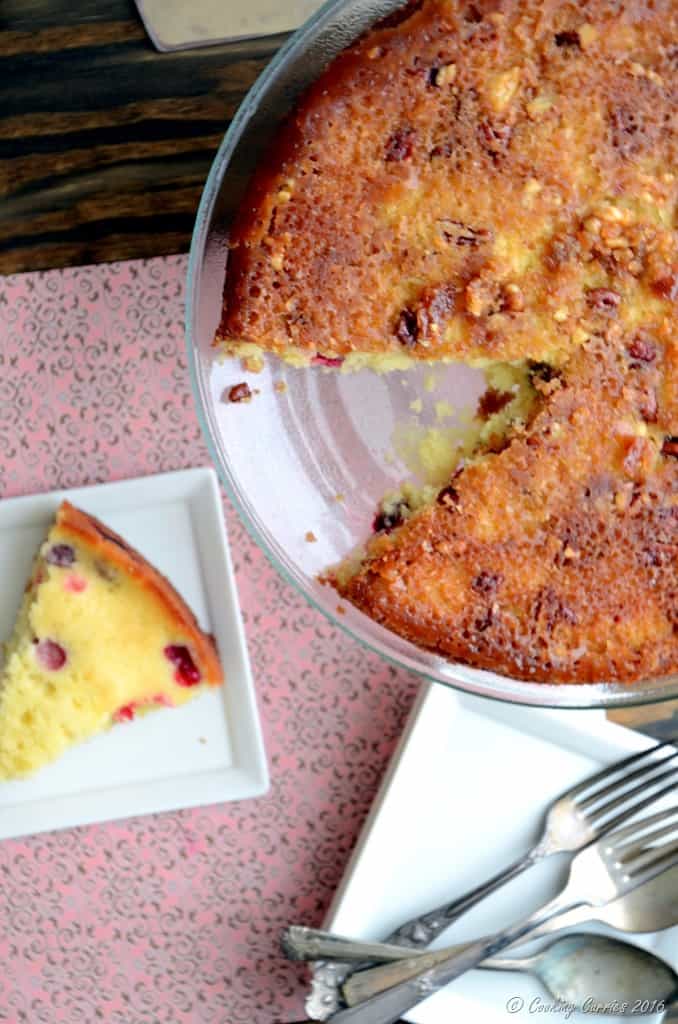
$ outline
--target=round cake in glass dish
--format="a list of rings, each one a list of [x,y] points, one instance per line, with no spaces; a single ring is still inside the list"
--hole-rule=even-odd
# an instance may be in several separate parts
[[[440,360],[524,371],[530,398],[499,432],[489,432],[436,498],[397,501],[375,519],[379,534],[359,557],[327,575],[341,593],[374,618],[409,640],[445,656],[526,679],[571,682],[639,679],[667,675],[678,670],[675,604],[678,520],[678,344],[675,339],[678,263],[675,228],[678,5],[674,4],[465,3],[428,0],[407,6],[340,55],[302,99],[253,179],[232,232],[218,345],[255,367],[265,351],[294,363],[384,370]],[[510,400],[497,391],[485,403],[491,412]]]

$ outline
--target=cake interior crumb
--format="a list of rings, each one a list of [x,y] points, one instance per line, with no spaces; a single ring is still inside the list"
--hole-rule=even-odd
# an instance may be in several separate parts
[[[442,400],[435,403],[435,412],[437,421],[441,422],[445,419],[455,416],[457,411],[454,405],[446,401]]]
[[[444,426],[423,424],[418,419],[398,422],[393,430],[391,441],[393,452],[390,461],[399,460],[410,473],[415,483],[439,487],[447,483],[461,460],[468,461],[492,450],[498,439],[508,437],[511,432],[524,426],[536,406],[539,396],[531,381],[529,362],[511,364],[490,364],[483,370],[487,386],[485,394],[489,391],[512,396],[494,413],[488,414],[483,411],[482,396],[474,413],[458,409],[448,401],[436,401],[433,406],[437,425],[449,420],[454,421]],[[409,408],[418,413],[419,407],[413,409],[413,402]]]

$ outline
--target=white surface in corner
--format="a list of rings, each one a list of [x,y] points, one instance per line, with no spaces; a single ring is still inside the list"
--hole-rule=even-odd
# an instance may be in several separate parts
[[[652,743],[647,737],[608,722],[602,711],[551,711],[507,705],[456,693],[439,684],[430,684],[422,691],[328,915],[327,927],[344,936],[380,939],[408,918],[447,902],[496,873],[522,854],[539,835],[544,809],[559,793],[601,767]],[[566,1019],[536,980],[521,974],[471,971],[405,1015],[413,1024],[450,1024],[454,1021],[500,1024]],[[434,944],[437,948],[492,932],[530,913],[555,894],[567,875],[567,858],[553,856],[498,891],[457,922]],[[678,927],[661,933],[620,937],[653,950],[678,970]],[[506,1005],[513,996],[524,1000],[524,1008],[510,1015]],[[570,1024],[586,1024],[592,1015],[574,1013],[567,1018]],[[612,933],[603,925],[586,925],[586,929]],[[630,1018],[604,1017],[611,1024]],[[646,1015],[642,1021],[660,1020]]]

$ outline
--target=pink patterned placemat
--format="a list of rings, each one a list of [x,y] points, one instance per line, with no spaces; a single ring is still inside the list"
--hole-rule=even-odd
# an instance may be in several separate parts
[[[301,1017],[306,973],[284,962],[276,947],[281,927],[292,922],[319,924],[339,880],[416,692],[415,678],[388,665],[333,628],[273,571],[226,500],[224,505],[273,780],[266,798],[79,828],[0,844],[0,1021],[12,1024],[203,1024],[269,1024]],[[184,351],[183,302],[186,256],[0,278],[0,498],[184,468],[209,463],[194,409]]]

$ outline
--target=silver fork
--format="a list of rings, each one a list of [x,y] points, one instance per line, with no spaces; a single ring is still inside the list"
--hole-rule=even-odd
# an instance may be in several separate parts
[[[678,864],[678,805],[669,809],[631,823],[624,828],[607,835],[577,854],[571,865],[568,881],[559,895],[529,916],[489,937],[485,937],[470,943],[461,951],[453,951],[449,958],[409,979],[333,1016],[331,1024],[392,1024],[415,1005],[478,964],[514,943],[527,940],[532,932],[545,921],[551,920],[579,907],[597,908],[624,896]]]
[[[678,777],[678,749],[666,741],[626,758],[602,770],[567,791],[554,801],[547,811],[541,837],[531,850],[513,864],[461,897],[401,924],[385,940],[388,944],[422,950],[441,934],[460,916],[488,895],[546,857],[558,853],[574,853],[608,833],[669,792]],[[357,966],[355,962],[320,960],[313,967],[311,992],[306,1002],[306,1012],[313,1020],[326,1021],[340,1006],[340,987],[346,978]],[[282,937],[287,956],[294,955],[295,935],[288,931]],[[299,950],[299,959],[305,958],[305,953]]]

